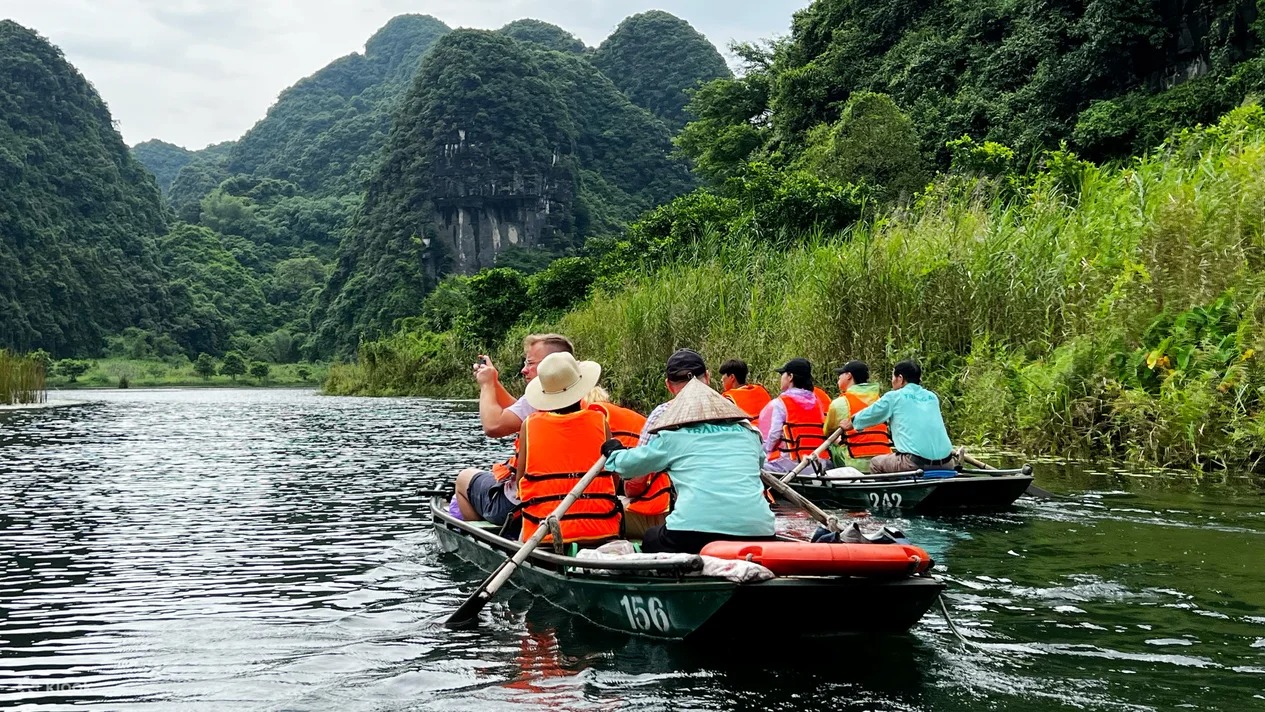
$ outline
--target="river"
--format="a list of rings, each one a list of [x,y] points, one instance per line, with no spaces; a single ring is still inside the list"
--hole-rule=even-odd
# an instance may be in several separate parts
[[[891,520],[936,557],[953,619],[969,643],[960,641],[935,611],[904,637],[808,640],[770,647],[655,643],[597,629],[511,588],[489,606],[479,629],[452,633],[440,624],[483,575],[438,550],[428,527],[424,489],[444,485],[465,462],[489,463],[506,449],[480,435],[473,403],[432,400],[331,398],[304,390],[206,390],[77,392],[87,405],[0,415],[0,709],[386,710],[421,709],[998,710],[1265,710],[1265,499],[1260,481],[1227,473],[1196,484],[1185,477],[1039,462],[1037,482],[1068,499],[1029,501],[1001,514]],[[805,600],[825,617],[869,614]]]

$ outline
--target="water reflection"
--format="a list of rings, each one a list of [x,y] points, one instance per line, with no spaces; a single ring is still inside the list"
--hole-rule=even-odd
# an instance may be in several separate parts
[[[1265,554],[1259,481],[1227,474],[1200,486],[1156,474],[1045,465],[1038,483],[1070,498],[1022,502],[1012,512],[940,518],[873,518],[904,530],[932,554],[950,585],[947,606],[969,644],[960,643],[942,619],[931,614],[908,636],[711,647],[646,641],[599,630],[521,592],[493,601],[479,630],[453,633],[439,625],[482,575],[457,559],[440,555],[426,527],[425,489],[446,486],[460,465],[490,462],[506,449],[480,436],[472,404],[412,399],[333,399],[299,391],[99,391],[85,407],[0,415],[0,705],[51,709],[72,703],[105,709],[137,706],[224,709],[817,709],[969,710],[978,709],[1168,709],[1193,702],[1203,710],[1265,708],[1265,583],[1258,571]],[[874,614],[839,609],[827,601],[804,601],[825,616]],[[815,524],[788,511],[782,529],[807,534]]]

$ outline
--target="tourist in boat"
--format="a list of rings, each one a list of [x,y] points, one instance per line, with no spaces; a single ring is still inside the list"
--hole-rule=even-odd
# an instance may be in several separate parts
[[[756,422],[762,409],[770,402],[771,396],[761,384],[748,384],[749,368],[743,360],[731,359],[723,362],[718,371],[721,375],[722,395],[733,402],[748,415],[752,422]]]
[[[781,375],[781,394],[772,400],[760,415],[760,427],[764,437],[763,445],[768,459],[766,469],[777,472],[789,472],[804,458],[810,455],[826,438],[822,433],[825,410],[815,393],[810,362],[803,358],[794,358],[777,370]],[[823,456],[819,461],[823,468],[827,463]]]
[[[864,361],[852,360],[836,370],[838,377],[837,384],[842,395],[831,403],[827,413],[823,432],[828,436],[836,430],[842,422],[858,413],[878,400],[882,393],[879,385],[869,381],[869,367]],[[839,443],[830,447],[832,463],[837,467],[850,466],[863,472],[868,471],[870,459],[876,456],[892,453],[890,432],[886,423],[879,423],[861,431],[847,429]]]
[[[624,509],[624,532],[626,537],[640,539],[648,528],[664,524],[671,508],[674,495],[670,478],[665,472],[658,472],[623,482],[623,493],[620,498]],[[640,442],[640,435],[647,419],[638,412],[612,403],[608,392],[600,386],[592,389],[585,399],[588,408],[602,413],[605,417],[612,437],[617,439],[627,447],[634,447]]]
[[[903,361],[895,365],[891,381],[892,389],[872,404],[839,423],[844,428],[864,431],[882,422],[889,426],[894,452],[873,457],[869,464],[869,471],[876,474],[908,471],[920,469],[953,469],[957,464],[940,409],[940,403],[937,395],[921,386],[921,368],[914,361]]]
[[[774,517],[764,493],[760,470],[764,458],[759,436],[747,421],[747,414],[700,379],[693,377],[675,391],[675,397],[660,411],[646,444],[628,450],[618,439],[610,439],[603,447],[607,469],[626,479],[667,470],[677,493],[675,504],[664,525],[648,528],[642,540],[642,552],[698,553],[707,543],[720,540],[766,540],[774,537]]]
[[[537,377],[527,385],[524,397],[536,411],[525,419],[520,430],[517,466],[517,490],[522,518],[521,540],[529,539],[602,454],[604,445],[612,436],[603,412],[584,407],[583,400],[600,378],[601,366],[593,361],[580,362],[569,352],[556,352],[544,357],[537,367]],[[618,538],[621,532],[622,506],[616,493],[614,476],[605,473],[594,479],[560,519],[559,524],[564,542],[585,544],[598,543]]]
[[[502,526],[519,504],[513,479],[515,457],[511,456],[506,462],[494,464],[489,470],[470,468],[460,470],[455,483],[455,498],[462,518],[468,521],[485,520]],[[479,403],[480,420],[484,434],[489,437],[500,438],[516,435],[527,417],[535,411],[525,397],[516,399],[501,384],[498,371],[486,355],[480,355],[473,367],[474,376],[480,388]],[[570,339],[558,334],[530,334],[523,339],[523,365],[520,372],[529,384],[536,378],[538,364],[551,353],[575,353]],[[517,439],[513,447],[518,451]]]

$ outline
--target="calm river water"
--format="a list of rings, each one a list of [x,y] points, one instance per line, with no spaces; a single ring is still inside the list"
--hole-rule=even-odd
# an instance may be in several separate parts
[[[0,709],[394,710],[400,709],[1019,710],[1265,710],[1265,499],[1260,484],[1233,476],[1195,486],[1180,479],[1043,463],[1037,482],[1071,498],[1046,502],[1026,500],[1002,515],[895,521],[934,555],[949,586],[948,606],[970,645],[958,641],[939,614],[930,614],[907,636],[726,647],[655,643],[601,631],[517,592],[492,602],[478,631],[450,632],[439,625],[483,575],[438,551],[428,528],[424,489],[446,484],[459,465],[490,462],[505,448],[480,436],[472,403],[403,399],[331,398],[286,389],[77,392],[89,405],[0,416]],[[863,616],[867,611],[839,610],[828,600],[805,600],[824,616]]]

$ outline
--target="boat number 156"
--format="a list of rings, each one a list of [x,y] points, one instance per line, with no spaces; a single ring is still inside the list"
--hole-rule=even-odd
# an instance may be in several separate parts
[[[871,506],[877,508],[900,508],[902,501],[902,496],[898,493],[887,493],[869,492],[868,496]]]
[[[635,630],[649,631],[655,629],[661,632],[668,632],[671,627],[671,623],[666,610],[658,597],[624,596],[619,600],[631,627]]]

